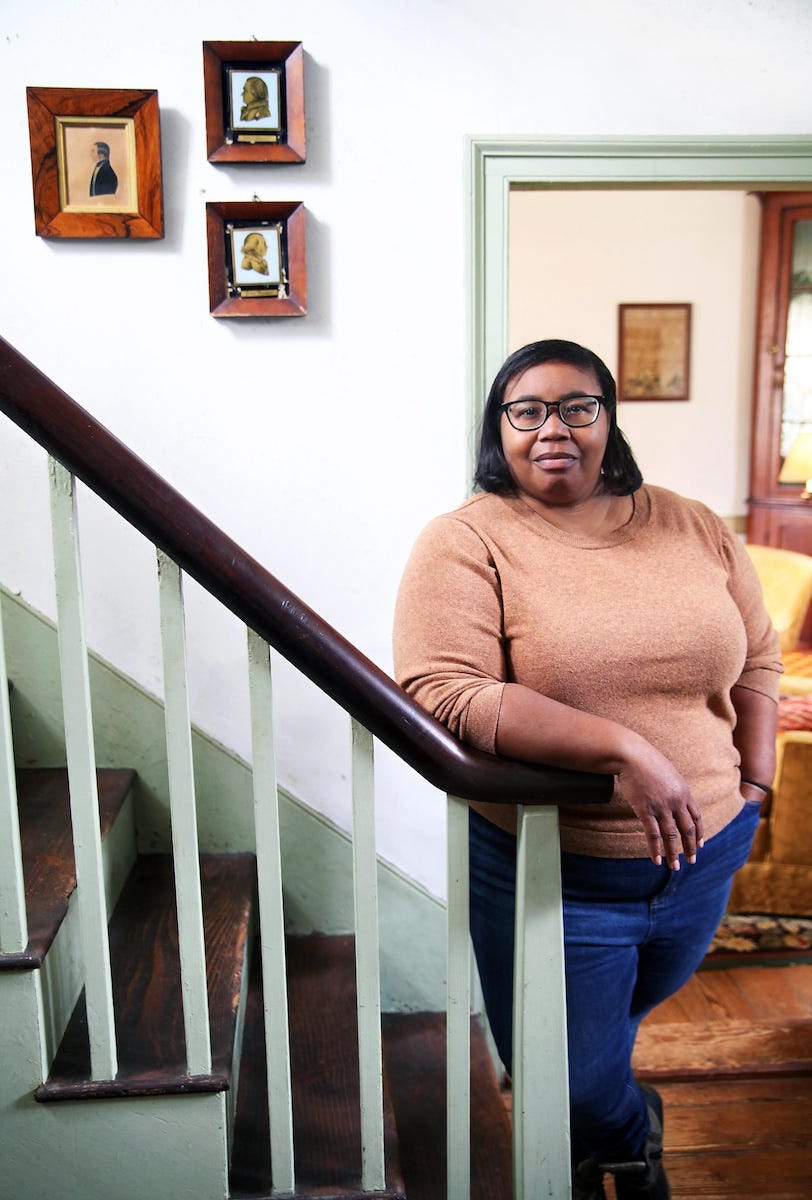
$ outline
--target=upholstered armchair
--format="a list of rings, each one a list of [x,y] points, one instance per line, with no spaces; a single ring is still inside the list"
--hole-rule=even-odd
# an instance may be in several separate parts
[[[787,656],[796,650],[801,631],[812,597],[812,556],[779,548],[748,544],[746,548],[760,579],[766,607],[776,630],[779,634],[782,654]]]
[[[802,702],[807,705],[809,728],[788,730],[779,733],[777,741],[777,767],[772,796],[765,801],[750,858],[736,875],[728,907],[729,912],[760,913],[812,916],[812,700],[803,697]]]
[[[728,908],[732,912],[763,913],[812,916],[812,651],[806,654],[799,650],[798,639],[812,595],[812,557],[771,547],[747,546],[748,551],[760,577],[767,609],[779,634],[787,673],[782,677],[777,746],[777,768],[771,797],[765,802],[750,859],[736,876]]]

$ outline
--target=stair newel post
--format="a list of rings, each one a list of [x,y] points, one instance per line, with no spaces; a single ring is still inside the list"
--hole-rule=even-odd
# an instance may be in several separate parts
[[[270,1137],[273,1190],[281,1195],[295,1191],[292,1100],[288,1015],[287,980],[278,792],[274,744],[272,680],[269,644],[253,631],[247,629],[252,741],[254,809],[265,1033],[270,1121]]]
[[[366,1191],[382,1191],[386,1187],[384,1144],[378,901],[374,782],[374,747],[372,734],[353,719],[352,737],[353,861],[360,1087],[362,1150],[362,1188]]]
[[[188,1073],[192,1075],[207,1074],[211,1072],[211,1047],[206,972],[206,964],[190,716],[186,664],[185,630],[181,573],[179,567],[158,549],[159,600],[165,698],[165,721],[181,980]]]
[[[9,700],[9,688],[6,664],[2,612],[0,607],[0,953],[23,953],[28,943],[28,935],[14,759]]]
[[[118,1070],[108,932],[108,919],[99,820],[99,810],[86,637],[85,633],[74,479],[68,470],[51,457],[49,461],[51,514],[62,700],[82,949],[92,1078],[113,1080]]]
[[[519,806],[514,983],[513,1071],[512,1082],[514,1194],[517,1200],[533,1200],[541,1195],[566,1200],[571,1196],[569,1149],[570,1142],[565,979],[558,813],[555,806]]]
[[[471,1183],[470,1160],[471,1147],[470,1124],[470,1023],[471,1001],[469,903],[468,803],[449,795],[447,807],[447,872],[448,876],[447,929],[447,1193],[449,1200],[469,1200]]]

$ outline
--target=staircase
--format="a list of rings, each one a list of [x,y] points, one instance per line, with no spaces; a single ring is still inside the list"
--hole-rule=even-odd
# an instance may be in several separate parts
[[[260,947],[256,932],[256,860],[250,853],[200,855],[212,1052],[211,1074],[187,1075],[172,857],[136,853],[132,771],[111,769],[98,771],[100,826],[103,839],[119,1070],[115,1080],[92,1079],[84,989],[71,1001],[80,979],[73,963],[72,900],[76,886],[67,777],[63,769],[28,769],[16,773],[30,940],[24,955],[0,955],[0,1001],[3,1010],[2,1061],[35,1059],[34,1030],[10,996],[39,974],[42,1026],[51,1031],[46,1077],[31,1089],[36,1105],[23,1104],[13,1119],[19,1136],[7,1139],[2,1168],[4,1200],[157,1200],[270,1197],[275,1194],[270,1150]],[[314,935],[287,939],[296,1196],[361,1200],[362,1191],[354,948],[352,937]],[[386,1189],[374,1195],[434,1200],[446,1195],[444,1016],[437,1014],[388,1014],[384,1016]],[[472,1196],[506,1197],[511,1189],[509,1121],[481,1029],[472,1022]]]
[[[512,1158],[517,1198],[567,1200],[569,1189],[565,1016],[557,805],[607,802],[611,779],[506,760],[465,747],[397,687],[395,683],[0,337],[0,410],[47,451],[60,671],[39,671],[39,655],[13,645],[20,700],[16,731],[7,701],[5,639],[0,618],[0,1196],[5,1200],[204,1200],[294,1194],[299,1197],[501,1197],[510,1191],[510,1129],[480,1028],[471,1022],[468,891],[467,802],[516,803],[519,813]],[[271,679],[272,649],[350,717],[351,743],[353,938],[285,939],[283,900],[298,880],[283,878]],[[374,769],[375,739],[447,797],[448,890],[445,1024],[438,1014],[381,1016]],[[131,710],[95,703],[84,626],[76,482],[89,487],[156,548],[164,696],[151,704],[147,738],[133,737]],[[192,578],[246,627],[252,751],[250,815],[241,796],[239,837],[231,841],[236,799],[194,754],[187,685],[183,577]],[[199,834],[211,840],[217,823],[217,848],[239,846],[240,853],[200,853]],[[407,969],[420,955],[420,943],[395,947]],[[23,770],[67,761],[70,786],[62,770]],[[97,771],[98,741],[109,767]],[[301,869],[319,872],[311,854]]]

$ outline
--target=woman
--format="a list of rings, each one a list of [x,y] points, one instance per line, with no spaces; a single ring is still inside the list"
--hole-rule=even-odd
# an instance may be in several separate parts
[[[603,1175],[611,1169],[620,1199],[671,1196],[661,1162],[662,1108],[656,1091],[638,1086],[630,1068],[636,1027],[648,1011],[683,985],[702,959],[725,909],[733,873],[747,859],[761,804],[773,778],[780,655],[754,572],[739,540],[702,504],[645,484],[616,419],[616,388],[609,370],[593,352],[568,341],[548,340],[527,345],[510,356],[494,380],[485,411],[475,479],[482,492],[424,529],[411,555],[399,592],[395,624],[395,663],[398,682],[460,738],[484,750],[527,761],[611,774],[616,784],[610,805],[560,809],[574,1197],[588,1200],[604,1198]],[[510,1070],[516,811],[512,806],[471,804],[471,928],[489,1019],[502,1060]]]

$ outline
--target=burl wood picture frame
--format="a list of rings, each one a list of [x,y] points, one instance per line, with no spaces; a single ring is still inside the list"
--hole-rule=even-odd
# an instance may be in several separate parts
[[[305,316],[307,310],[305,243],[305,208],[301,201],[252,202],[210,202],[206,203],[210,310],[216,318]]]
[[[304,100],[304,54],[301,42],[224,42],[206,41],[203,46],[207,157],[211,163],[299,163],[306,161],[306,138]]]
[[[43,238],[110,239],[158,239],[164,236],[159,105],[157,90],[56,88],[27,87],[27,96],[36,234]]]
[[[691,303],[628,303],[619,305],[618,397],[622,400],[685,401],[689,400],[691,323]]]

